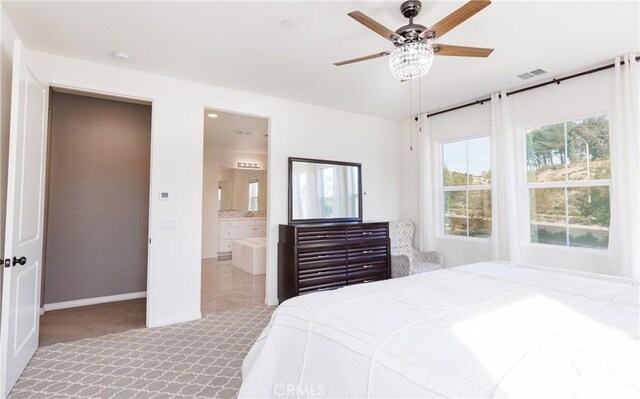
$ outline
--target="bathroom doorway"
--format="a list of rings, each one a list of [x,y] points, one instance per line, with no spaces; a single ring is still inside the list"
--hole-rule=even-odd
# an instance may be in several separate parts
[[[202,294],[201,309],[204,314],[258,305],[265,303],[267,234],[268,156],[268,136],[269,122],[267,118],[211,109],[204,109],[204,126],[202,238]]]

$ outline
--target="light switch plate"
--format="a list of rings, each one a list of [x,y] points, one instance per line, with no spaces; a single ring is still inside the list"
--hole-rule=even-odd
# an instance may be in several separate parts
[[[159,194],[159,199],[162,200],[170,200],[170,192],[168,191],[160,191]]]

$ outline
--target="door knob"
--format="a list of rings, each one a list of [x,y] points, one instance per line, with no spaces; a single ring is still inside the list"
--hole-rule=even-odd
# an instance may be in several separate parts
[[[16,264],[25,265],[27,260],[24,256],[20,258],[19,259],[14,256],[13,259],[13,266],[16,266]]]

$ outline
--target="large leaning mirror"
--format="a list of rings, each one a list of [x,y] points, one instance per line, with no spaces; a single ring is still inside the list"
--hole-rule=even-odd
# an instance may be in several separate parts
[[[348,222],[362,222],[362,214],[361,164],[355,163],[295,158],[289,158],[289,223],[316,223],[333,221]]]

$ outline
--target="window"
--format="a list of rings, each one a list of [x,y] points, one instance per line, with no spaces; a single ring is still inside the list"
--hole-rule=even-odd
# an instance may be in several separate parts
[[[258,180],[257,176],[249,179],[248,202],[248,211],[258,211]]]
[[[610,213],[610,199],[609,122],[608,117],[604,115],[526,129],[527,177],[530,202],[530,230],[531,242],[575,247],[608,248]]]
[[[442,147],[443,163],[442,167],[444,207],[444,235],[490,238],[492,225],[491,202],[491,160],[490,137],[484,136],[476,138],[446,143]]]

